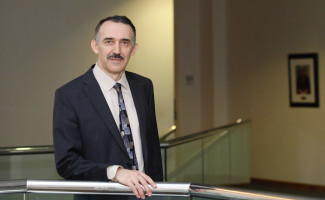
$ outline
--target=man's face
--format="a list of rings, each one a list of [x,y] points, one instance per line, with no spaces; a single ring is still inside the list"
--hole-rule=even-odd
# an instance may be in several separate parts
[[[101,69],[105,71],[110,77],[117,81],[120,79],[130,59],[131,55],[135,54],[137,48],[137,44],[133,45],[133,33],[132,28],[128,25],[121,23],[117,23],[110,21],[106,21],[108,22],[103,23],[98,33],[98,41],[92,40],[91,45],[92,49],[98,56],[97,63]]]

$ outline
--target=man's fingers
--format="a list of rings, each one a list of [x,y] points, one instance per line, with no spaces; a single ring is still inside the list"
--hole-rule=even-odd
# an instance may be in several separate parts
[[[148,184],[147,179],[144,178],[146,177],[139,177],[139,181],[140,183],[144,188],[146,192],[149,197],[153,194],[152,193],[151,189]]]
[[[141,176],[146,180],[146,183],[150,184],[153,188],[157,188],[157,187],[154,181],[147,175],[141,172]]]
[[[133,182],[130,181],[130,182],[127,186],[131,189],[134,195],[138,198],[140,198],[140,195],[137,189],[133,183]]]
[[[144,190],[138,182],[136,180],[135,185],[135,187],[137,190],[139,194],[142,199],[145,199],[145,195]]]
[[[130,178],[127,185],[129,186],[134,194],[137,198],[145,199],[145,193],[143,187],[138,183],[140,183],[142,178],[140,177],[142,176],[138,176],[134,175],[136,176],[132,176],[128,177]]]
[[[149,197],[153,196],[152,195],[152,193],[151,189],[148,184],[146,184],[142,186],[144,187],[146,192]]]
[[[157,187],[154,181],[153,181],[148,175],[146,180],[153,188],[157,188]]]

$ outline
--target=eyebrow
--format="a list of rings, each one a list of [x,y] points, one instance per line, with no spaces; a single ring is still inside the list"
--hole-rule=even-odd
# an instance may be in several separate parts
[[[106,37],[108,38],[104,38],[103,41],[109,40],[113,40],[115,38]]]
[[[114,40],[114,38],[108,37],[106,38],[104,38],[103,41],[112,40]],[[125,41],[131,42],[131,40],[126,38],[120,40]]]

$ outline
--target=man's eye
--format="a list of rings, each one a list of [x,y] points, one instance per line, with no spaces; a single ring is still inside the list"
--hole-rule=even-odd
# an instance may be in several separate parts
[[[122,44],[124,45],[128,45],[130,43],[127,41],[123,41]]]

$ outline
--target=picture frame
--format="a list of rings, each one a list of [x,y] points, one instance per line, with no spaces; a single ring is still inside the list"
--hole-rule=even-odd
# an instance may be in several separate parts
[[[288,54],[289,77],[290,107],[319,107],[318,84],[318,53],[306,53],[302,54]]]

